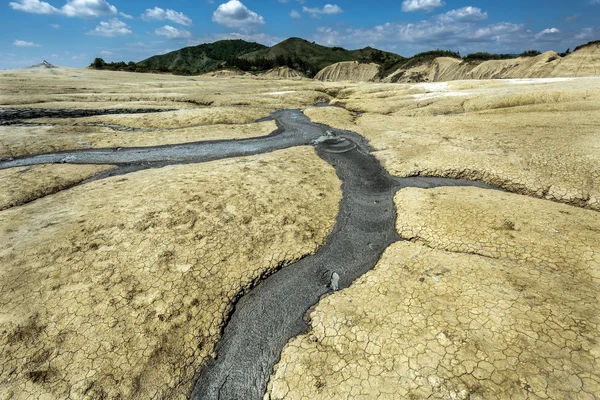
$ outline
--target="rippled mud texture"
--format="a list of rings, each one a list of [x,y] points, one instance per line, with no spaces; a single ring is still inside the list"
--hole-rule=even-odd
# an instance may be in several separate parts
[[[372,398],[451,399],[596,399],[600,392],[600,348],[598,341],[600,319],[598,266],[600,262],[600,216],[596,212],[500,192],[469,188],[403,189],[396,195],[398,231],[411,242],[394,243],[383,255],[376,268],[363,276],[349,288],[324,298],[310,315],[312,330],[291,341],[284,350],[269,384],[269,399],[368,399]]]
[[[513,192],[592,209],[600,210],[600,78],[583,78],[570,80],[540,80],[470,81],[413,85],[362,85],[341,91],[334,103],[344,105],[348,110],[337,108],[309,108],[305,112],[313,121],[359,132],[370,140],[370,144],[377,150],[375,154],[391,174],[398,176],[436,176],[484,181]]]
[[[60,191],[79,183],[100,173],[113,169],[115,167],[108,165],[81,165],[77,166],[69,165],[40,165],[28,167],[12,168],[0,170],[0,186],[2,189],[0,192],[0,211],[4,210],[8,208],[21,205],[34,200]]]
[[[88,183],[0,213],[0,350],[0,398],[26,399],[61,398],[186,398],[191,391],[195,374],[204,360],[211,355],[234,300],[262,276],[315,251],[332,229],[341,195],[335,171],[318,157],[310,147],[299,147],[259,156],[147,170]]]

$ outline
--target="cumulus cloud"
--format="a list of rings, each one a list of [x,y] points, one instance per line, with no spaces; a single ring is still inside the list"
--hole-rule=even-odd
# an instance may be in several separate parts
[[[322,44],[330,46],[358,47],[371,46],[388,49],[399,43],[403,45],[397,50],[406,55],[437,48],[449,49],[466,53],[477,51],[490,51],[506,53],[522,51],[526,48],[531,48],[531,43],[535,41],[534,34],[526,29],[525,25],[506,22],[477,26],[472,22],[445,21],[437,17],[415,23],[386,23],[378,26],[354,29],[333,29],[329,27],[318,28],[318,33],[313,39]]]
[[[442,7],[446,4],[441,0],[404,0],[402,4],[402,11],[407,12],[413,12],[417,11],[426,12],[431,12],[438,8]]]
[[[545,29],[536,34],[535,37],[536,39],[540,39],[545,37],[546,39],[550,36],[555,36],[555,34],[559,34],[561,32],[559,29],[552,27],[554,28],[551,28]]]
[[[166,25],[162,27],[155,30],[155,34],[160,36],[164,36],[170,39],[178,39],[191,38],[192,36],[191,32],[181,29],[176,28],[169,25]]]
[[[114,15],[118,13],[116,7],[110,4],[105,0],[70,0],[63,6],[61,10],[64,15],[71,17],[79,17],[90,18],[108,15]]]
[[[248,9],[244,4],[237,0],[230,0],[226,3],[221,4],[213,14],[212,20],[221,25],[234,29],[238,29],[244,32],[251,32],[256,30],[260,26],[265,24],[264,18],[256,13]]]
[[[59,14],[61,11],[55,7],[46,2],[38,0],[18,0],[18,2],[10,2],[9,4],[12,9],[29,13],[40,14]]]
[[[292,10],[289,14],[290,17],[294,19],[299,19],[301,18],[301,14],[296,10]]]
[[[487,20],[488,16],[487,12],[483,12],[480,8],[469,6],[466,7],[449,11],[446,13],[439,16],[438,18],[445,21],[470,22],[477,22]]]
[[[21,40],[15,40],[13,43],[14,46],[23,47],[40,47],[40,45],[32,42]]]
[[[124,18],[129,19],[133,19],[133,16],[130,15],[123,12],[119,12],[119,15]]]
[[[141,18],[146,21],[159,20],[169,20],[175,23],[186,26],[192,26],[192,19],[191,19],[183,13],[179,12],[169,9],[165,10],[159,7],[155,7],[152,9],[147,9],[145,13],[141,15]]]
[[[55,14],[59,14],[70,17],[96,18],[97,17],[117,14],[117,8],[109,3],[105,0],[69,0],[63,7],[59,9],[46,2],[38,0],[19,0],[16,2],[9,2],[10,7],[16,10],[29,13],[50,15]]]
[[[330,4],[326,4],[323,8],[319,9],[320,8],[313,8],[303,7],[303,12],[306,13],[310,14],[311,16],[326,15],[334,15],[338,14],[343,13],[343,11],[339,6]]]
[[[108,21],[104,21],[100,22],[98,26],[93,30],[87,33],[89,35],[109,37],[123,36],[130,35],[132,32],[125,22],[121,21],[117,18],[113,18]]]

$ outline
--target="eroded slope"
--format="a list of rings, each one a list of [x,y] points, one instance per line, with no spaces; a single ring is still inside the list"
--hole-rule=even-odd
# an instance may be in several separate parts
[[[234,298],[264,274],[315,251],[333,226],[340,197],[339,182],[333,169],[320,160],[311,148],[302,147],[252,157],[147,170],[94,182],[52,195],[30,204],[1,212],[0,293],[0,397],[24,398],[116,398],[185,398],[190,394],[194,375],[205,358],[211,356]]]

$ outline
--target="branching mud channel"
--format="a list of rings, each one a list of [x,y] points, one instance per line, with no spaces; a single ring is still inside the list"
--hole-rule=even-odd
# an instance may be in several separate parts
[[[269,117],[277,122],[278,130],[267,136],[240,140],[225,140],[150,147],[67,151],[21,157],[1,162],[0,169],[53,164],[96,164],[117,166],[91,179],[101,179],[113,175],[121,175],[145,169],[267,153],[292,147],[312,144],[320,158],[334,167],[338,177],[342,182],[342,198],[334,228],[324,244],[315,254],[279,270],[262,281],[248,293],[238,299],[216,350],[216,357],[202,366],[192,395],[194,399],[262,399],[266,390],[269,378],[284,346],[291,339],[307,330],[306,313],[326,295],[349,286],[359,277],[374,267],[385,250],[400,238],[395,229],[396,213],[393,201],[394,194],[400,189],[408,187],[429,188],[444,186],[468,186],[491,187],[474,182],[437,178],[395,178],[390,176],[373,156],[367,142],[360,136],[352,132],[335,130],[313,123],[298,110],[281,110]]]

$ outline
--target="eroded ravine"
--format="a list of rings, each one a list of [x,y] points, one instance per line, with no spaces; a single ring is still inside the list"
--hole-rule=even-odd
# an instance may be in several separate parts
[[[324,295],[332,291],[332,281],[340,279],[335,286],[340,289],[346,288],[357,278],[375,266],[383,251],[392,243],[400,239],[395,230],[395,210],[392,196],[402,187],[428,187],[465,185],[489,187],[472,182],[433,178],[416,178],[400,179],[391,177],[373,156],[364,138],[352,132],[335,131],[337,136],[327,135],[327,127],[314,124],[298,110],[283,110],[272,115],[280,127],[279,132],[262,138],[197,143],[141,148],[86,150],[55,153],[26,157],[0,163],[0,168],[49,163],[100,164],[115,164],[120,166],[119,173],[170,164],[201,162],[231,157],[264,153],[289,147],[314,143],[319,156],[334,167],[342,183],[343,197],[334,229],[324,246],[315,254],[277,272],[265,280],[238,301],[216,350],[217,358],[202,368],[192,398],[211,399],[259,399],[263,397],[270,375],[284,345],[293,337],[306,330],[305,314]]]

